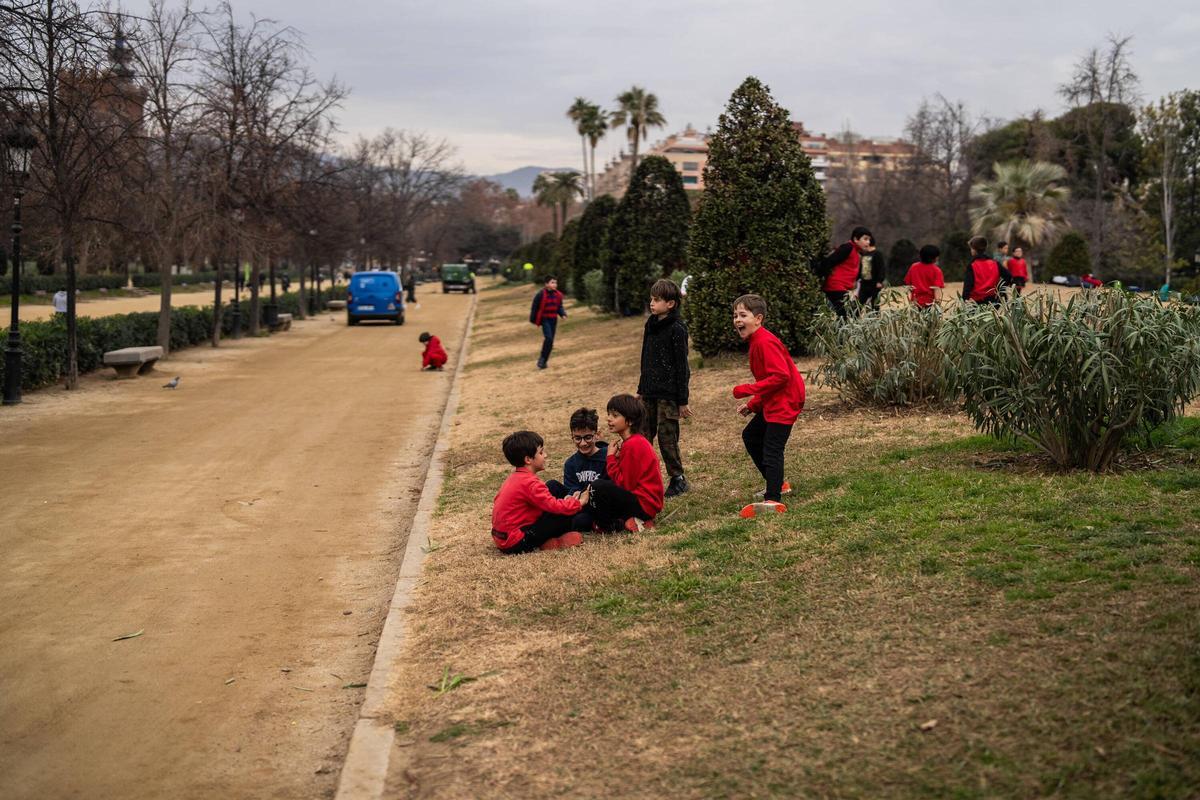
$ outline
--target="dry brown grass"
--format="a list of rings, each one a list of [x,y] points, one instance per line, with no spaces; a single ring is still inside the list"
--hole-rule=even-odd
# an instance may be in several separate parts
[[[972,481],[1019,480],[1045,504],[1108,488],[1108,479],[973,470],[979,454],[955,447],[974,431],[956,414],[847,410],[829,391],[809,386],[809,404],[788,448],[788,472],[808,487],[787,517],[756,524],[734,521],[732,513],[757,486],[741,445],[730,387],[746,367],[736,356],[711,360],[693,374],[694,419],[685,425],[681,444],[694,492],[668,504],[656,535],[592,537],[573,551],[501,557],[488,537],[490,500],[508,470],[498,450],[503,434],[524,427],[546,436],[553,478],[571,449],[565,420],[581,403],[602,409],[609,395],[635,388],[641,320],[611,320],[573,306],[546,373],[533,368],[541,336],[525,319],[530,289],[516,286],[482,294],[431,554],[411,611],[412,634],[391,694],[399,734],[389,782],[389,797],[553,797],[1168,796],[1182,784],[1155,780],[1199,774],[1185,765],[1200,751],[1194,712],[1200,690],[1199,613],[1200,525],[1184,520],[1183,537],[1154,560],[1082,580],[1027,574],[1027,586],[1050,595],[1023,602],[987,580],[1024,549],[982,550],[1011,544],[986,519],[974,544],[934,536],[967,510],[949,503],[935,521],[884,523],[887,513],[859,514],[851,502],[859,474],[887,493],[892,477],[949,469],[970,503]],[[429,690],[446,672],[478,678],[444,694]],[[880,470],[881,455],[909,449],[915,458]],[[1037,508],[1013,515],[1013,526],[1034,525]],[[1196,505],[1195,491],[1174,497]]]

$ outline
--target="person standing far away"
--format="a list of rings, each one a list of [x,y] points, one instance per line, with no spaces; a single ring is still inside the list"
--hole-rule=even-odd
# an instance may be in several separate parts
[[[56,315],[66,315],[68,308],[68,296],[66,290],[59,290],[52,296],[54,311]]]
[[[884,275],[884,259],[882,254],[877,250],[875,238],[871,234],[868,246],[861,256],[858,299],[863,306],[873,310],[879,310],[879,293],[883,287]]]
[[[670,279],[659,279],[650,289],[650,315],[645,325],[641,354],[641,372],[636,396],[646,407],[645,436],[652,445],[656,438],[670,479],[664,497],[672,497],[688,491],[679,446],[680,420],[690,417],[689,400],[690,369],[688,359],[688,329],[679,314],[680,288]]]
[[[937,262],[940,252],[939,248],[934,245],[924,245],[919,252],[919,261],[911,264],[904,280],[905,284],[911,287],[911,299],[918,307],[928,308],[941,302],[944,285],[944,276]]]
[[[824,276],[822,289],[830,306],[839,317],[843,318],[847,316],[845,305],[848,296],[854,289],[859,276],[861,257],[870,244],[871,234],[867,228],[860,226],[853,229],[850,239],[818,262],[817,267],[818,274]]]
[[[1014,296],[1019,296],[1027,284],[1029,278],[1027,263],[1024,258],[1023,249],[1019,246],[1013,248],[1012,257],[1008,259],[1006,264],[1002,265],[1010,272]]]
[[[1007,269],[1007,265],[1009,258],[1009,247],[1008,243],[1004,241],[997,242],[996,251],[991,258],[998,264],[998,265]]]
[[[550,276],[546,280],[543,288],[536,293],[532,302],[530,314],[530,323],[541,327],[543,335],[543,342],[540,356],[537,362],[538,369],[546,369],[553,346],[558,318],[567,316],[565,311],[563,295],[558,290],[556,277]]]
[[[999,306],[1001,287],[1011,282],[1011,276],[1007,270],[987,255],[988,241],[984,236],[975,236],[968,242],[973,255],[964,275],[963,299],[972,302]]]

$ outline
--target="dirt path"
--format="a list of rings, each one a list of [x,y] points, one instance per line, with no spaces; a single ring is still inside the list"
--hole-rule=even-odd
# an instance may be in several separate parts
[[[346,685],[365,683],[450,375],[419,372],[420,330],[439,333],[451,355],[456,352],[471,298],[427,293],[404,327],[374,324],[348,328],[340,315],[297,323],[284,335],[187,350],[161,365],[158,376],[125,383],[90,375],[76,394],[54,389],[28,394],[24,404],[0,414],[0,647],[0,796],[11,798],[84,797],[306,798],[331,796],[362,691]],[[167,376],[183,376],[178,392],[159,388]],[[140,631],[140,637],[114,642],[115,637]]]

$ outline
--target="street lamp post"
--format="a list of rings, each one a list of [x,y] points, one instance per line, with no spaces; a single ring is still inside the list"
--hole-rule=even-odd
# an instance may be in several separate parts
[[[3,391],[3,405],[14,405],[21,402],[22,366],[22,352],[19,325],[19,305],[21,266],[22,262],[20,236],[22,230],[21,219],[21,201],[33,151],[37,143],[31,130],[23,126],[17,126],[4,135],[5,166],[8,171],[13,188],[12,256],[14,265],[11,282],[11,320],[5,353],[5,377]]]
[[[241,325],[240,292],[243,273],[240,255],[240,246],[241,224],[244,219],[244,214],[241,209],[234,209],[232,216],[233,220],[237,227],[237,232],[235,236],[234,291],[234,297],[230,310],[232,322],[232,338],[240,339],[242,334]]]
[[[309,250],[310,268],[310,292],[308,300],[310,316],[316,316],[319,299],[318,272],[316,262],[316,238],[319,232],[315,229],[310,229],[308,233],[311,245]]]

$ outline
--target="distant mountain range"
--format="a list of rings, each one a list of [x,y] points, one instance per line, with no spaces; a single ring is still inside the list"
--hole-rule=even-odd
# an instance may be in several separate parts
[[[525,166],[502,174],[482,176],[486,179],[494,182],[505,188],[513,188],[523,197],[532,197],[532,185],[537,176],[544,171],[573,170],[578,172],[578,168],[564,167]]]

